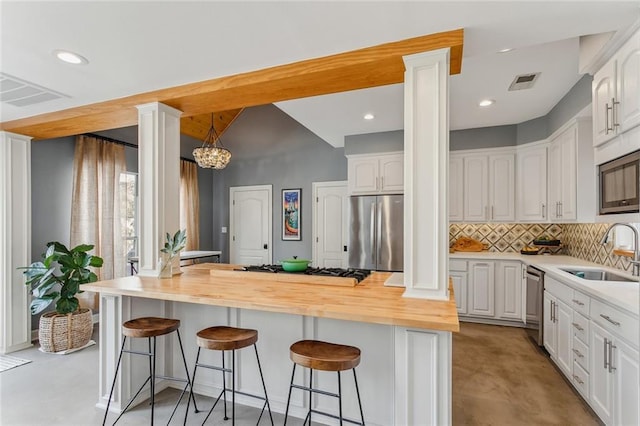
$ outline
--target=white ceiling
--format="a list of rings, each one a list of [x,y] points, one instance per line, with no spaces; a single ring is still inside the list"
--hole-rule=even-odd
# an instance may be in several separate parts
[[[0,71],[62,93],[69,97],[25,107],[16,107],[0,102],[0,121],[6,121],[144,92],[341,52],[422,35],[459,28],[466,29],[462,73],[451,78],[451,128],[458,129],[517,123],[546,114],[580,77],[577,68],[577,36],[624,29],[640,16],[638,1],[564,2],[302,2],[89,2],[12,2],[2,0],[0,4]],[[280,108],[333,145],[341,147],[345,135],[400,129],[402,125],[402,87],[395,85],[378,88],[278,103]],[[519,92],[506,92],[515,74],[543,72],[533,89]],[[89,65],[74,66],[58,62],[51,53],[55,49],[71,49],[89,59]],[[487,96],[497,101],[492,108],[480,110],[476,103]],[[361,116],[366,112],[375,113],[376,120],[364,122]],[[495,53],[506,46],[517,49],[505,54]]]

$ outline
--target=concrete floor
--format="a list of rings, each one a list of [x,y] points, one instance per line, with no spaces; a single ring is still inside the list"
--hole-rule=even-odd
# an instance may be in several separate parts
[[[524,329],[467,323],[461,323],[461,332],[453,335],[453,425],[575,425],[585,426],[602,424],[590,408],[565,380],[549,358],[530,340]]]
[[[598,425],[598,421],[583,401],[576,395],[547,358],[528,339],[524,331],[520,329],[463,323],[459,334],[454,335],[453,378],[453,424],[459,425]],[[96,408],[97,392],[98,348],[94,346],[70,355],[62,356],[43,354],[34,347],[12,355],[34,361],[0,374],[0,426],[24,426],[47,425],[81,426],[101,424],[104,412]],[[170,388],[158,395],[156,417],[157,424],[165,424],[179,392]],[[142,404],[123,416],[118,425],[143,425],[149,422],[148,406]],[[237,410],[237,425],[255,425],[260,410],[239,406]],[[201,424],[207,413],[189,414],[189,424]],[[223,414],[217,408],[207,424],[219,424]],[[212,399],[202,397],[198,399],[201,408],[210,407]],[[183,406],[171,424],[182,424]],[[274,413],[275,423],[281,425],[284,417]],[[303,421],[295,419],[287,424],[300,425]],[[271,424],[264,416],[260,425]],[[111,414],[110,423],[117,416]]]

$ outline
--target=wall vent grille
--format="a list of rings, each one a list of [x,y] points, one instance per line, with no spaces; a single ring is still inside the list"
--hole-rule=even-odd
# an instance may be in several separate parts
[[[539,77],[541,73],[537,72],[538,73],[533,73],[521,75],[516,76],[510,85],[508,90],[511,91],[521,90],[528,89],[532,88],[535,83]]]
[[[69,96],[7,74],[0,71],[0,101],[18,107],[23,107],[61,98],[69,98]]]

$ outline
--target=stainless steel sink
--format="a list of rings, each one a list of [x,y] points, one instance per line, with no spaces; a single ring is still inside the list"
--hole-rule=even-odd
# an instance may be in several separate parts
[[[561,270],[569,273],[581,278],[589,280],[602,281],[618,281],[631,282],[636,281],[609,271],[594,269],[567,269],[561,268]]]

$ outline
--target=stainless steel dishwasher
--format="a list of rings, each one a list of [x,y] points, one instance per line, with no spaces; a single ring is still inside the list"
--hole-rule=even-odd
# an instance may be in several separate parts
[[[544,282],[544,272],[529,265],[526,271],[527,276],[526,283],[526,322],[527,332],[532,340],[539,346],[543,347],[543,304]]]

